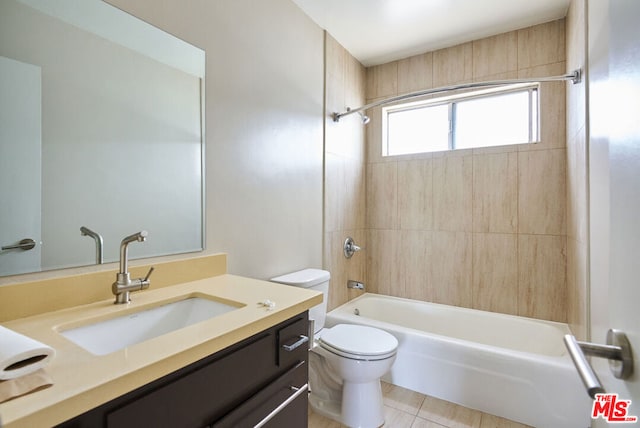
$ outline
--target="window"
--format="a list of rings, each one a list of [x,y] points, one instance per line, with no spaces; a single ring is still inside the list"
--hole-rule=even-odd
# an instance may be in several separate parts
[[[383,108],[383,156],[389,156],[469,148],[531,143],[538,141],[538,84],[533,85],[516,85],[417,102]]]

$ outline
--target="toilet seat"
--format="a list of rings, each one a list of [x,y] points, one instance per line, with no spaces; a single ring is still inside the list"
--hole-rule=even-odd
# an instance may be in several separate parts
[[[358,360],[380,360],[390,358],[396,354],[398,343],[397,339],[392,335],[382,330],[371,327],[347,324],[339,324],[329,329],[324,329],[320,337],[317,341],[319,345],[328,351],[335,354],[346,358]]]

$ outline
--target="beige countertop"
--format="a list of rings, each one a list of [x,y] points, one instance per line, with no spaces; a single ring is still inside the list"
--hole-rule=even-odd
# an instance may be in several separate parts
[[[3,326],[47,344],[56,350],[56,356],[46,369],[54,381],[53,386],[0,404],[0,420],[5,428],[51,426],[60,423],[240,341],[306,310],[322,301],[320,292],[225,274],[178,285],[132,293],[132,302],[127,305],[114,305],[112,299],[5,322]],[[242,304],[241,308],[103,356],[95,356],[57,333],[58,329],[81,325],[197,295],[207,298],[228,300]],[[277,305],[271,311],[258,303],[268,299]]]

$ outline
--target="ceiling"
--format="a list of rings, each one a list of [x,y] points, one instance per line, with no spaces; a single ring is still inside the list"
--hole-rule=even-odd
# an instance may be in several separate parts
[[[570,0],[292,0],[320,26],[325,29],[342,45],[365,66],[375,65],[466,42],[561,18],[566,15]]]

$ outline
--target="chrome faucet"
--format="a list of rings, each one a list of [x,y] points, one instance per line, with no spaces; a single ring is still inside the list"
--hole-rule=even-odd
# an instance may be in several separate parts
[[[128,245],[133,242],[145,242],[148,232],[144,230],[126,237],[121,241],[120,250],[120,266],[116,281],[112,284],[112,291],[115,296],[115,304],[130,303],[130,292],[141,290],[148,288],[150,284],[149,278],[154,269],[152,266],[145,277],[131,280],[128,270]]]

